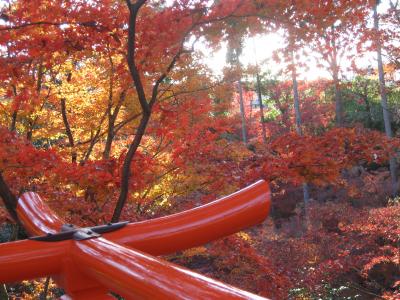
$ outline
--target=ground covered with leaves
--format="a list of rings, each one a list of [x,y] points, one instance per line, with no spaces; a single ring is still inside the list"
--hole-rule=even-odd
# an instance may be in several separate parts
[[[167,256],[166,259],[208,276],[272,299],[397,299],[400,295],[400,269],[399,254],[400,232],[400,198],[389,198],[384,192],[378,195],[368,184],[353,197],[331,198],[344,192],[340,189],[314,187],[311,192],[326,200],[312,199],[305,211],[300,198],[295,196],[302,190],[289,185],[286,191],[278,190],[274,193],[272,214],[264,223],[245,231],[205,245]],[[52,281],[46,283],[46,278],[6,286],[11,299],[38,299],[46,293],[48,299],[53,299],[64,292]],[[368,174],[369,182],[373,179],[376,185],[383,186],[388,176],[387,171],[382,169]],[[16,236],[15,226],[3,224],[2,231],[3,241]],[[360,180],[358,175],[354,180]]]
[[[271,185],[273,206],[269,217],[263,224],[206,245],[169,255],[167,259],[212,277],[272,299],[399,299],[399,225],[400,219],[399,192],[400,138],[400,1],[330,0],[319,1],[247,0],[99,0],[93,1],[71,0],[0,0],[0,231],[0,243],[27,238],[23,231],[15,226],[17,200],[26,191],[36,192],[64,221],[81,226],[91,226],[124,220],[134,222],[164,216],[202,205],[263,179]],[[55,299],[64,292],[50,279],[43,278],[0,286],[0,297],[15,299]],[[218,71],[219,55],[223,50],[227,59]],[[255,52],[270,55],[260,60]],[[244,63],[246,55],[252,61]]]
[[[373,207],[365,205],[358,207],[344,201],[321,203],[313,200],[307,211],[307,216],[296,214],[277,223],[273,216],[263,224],[255,228],[215,242],[203,247],[188,250],[169,258],[170,259],[202,273],[272,299],[397,299],[400,295],[400,275],[399,254],[400,232],[400,210],[399,199],[397,198],[383,206]]]

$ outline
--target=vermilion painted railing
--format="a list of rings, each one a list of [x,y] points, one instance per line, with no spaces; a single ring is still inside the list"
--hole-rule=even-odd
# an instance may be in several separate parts
[[[71,299],[116,299],[109,294],[111,290],[127,299],[266,299],[206,277],[153,256],[170,253],[196,246],[233,233],[263,221],[269,213],[270,205],[270,194],[268,184],[262,180],[228,196],[191,210],[161,218],[135,223],[131,223],[120,229],[95,237],[82,240],[45,241],[29,240],[0,244],[0,282],[4,283],[48,276],[52,276],[65,290]],[[33,236],[55,234],[59,233],[65,223],[43,202],[37,194],[29,192],[23,195],[18,201],[17,213],[26,230]]]

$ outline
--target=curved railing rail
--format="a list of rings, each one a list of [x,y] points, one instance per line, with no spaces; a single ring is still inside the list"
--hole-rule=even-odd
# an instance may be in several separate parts
[[[206,277],[153,256],[154,255],[166,254],[196,246],[236,232],[263,221],[269,213],[270,205],[270,194],[268,184],[262,180],[237,192],[205,205],[180,213],[165,217],[136,223],[131,223],[116,231],[105,233],[101,236],[77,241],[72,239],[54,242],[29,240],[0,244],[0,282],[11,282],[47,276],[52,276],[66,291],[71,299],[115,299],[108,294],[110,290],[128,299],[266,299]],[[37,194],[29,192],[23,195],[18,201],[17,213],[20,220],[30,235],[54,235],[65,229],[65,222],[54,213],[40,198]]]

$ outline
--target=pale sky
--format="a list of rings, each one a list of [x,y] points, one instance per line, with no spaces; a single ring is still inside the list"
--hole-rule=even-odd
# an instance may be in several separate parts
[[[260,35],[250,38],[245,41],[244,48],[240,60],[244,66],[251,65],[258,63],[263,71],[270,70],[273,74],[278,72],[285,66],[279,65],[272,59],[272,53],[284,44],[282,34],[276,33],[272,33],[273,34]],[[227,50],[226,45],[223,45],[220,50],[214,52],[206,50],[201,44],[198,49],[208,54],[204,61],[213,71],[217,75],[221,75],[223,67],[226,65],[226,54]],[[308,70],[298,70],[299,74],[299,79],[313,80],[321,77],[324,78],[330,78],[330,74],[324,68],[318,67],[314,59],[308,59],[307,62]],[[357,64],[362,67],[366,67],[370,65],[375,65],[375,53],[365,54],[365,57],[361,60],[357,61]],[[389,0],[382,0],[378,10],[381,13],[389,8]],[[347,61],[343,61],[341,65],[345,68],[350,68],[351,62]],[[346,76],[351,76],[351,74],[347,72]]]

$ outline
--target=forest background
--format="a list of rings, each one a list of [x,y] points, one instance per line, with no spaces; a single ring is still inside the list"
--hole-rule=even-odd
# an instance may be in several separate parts
[[[16,199],[25,191],[36,191],[59,214],[72,223],[89,226],[120,220],[139,221],[189,209],[235,191],[259,179],[269,180],[273,193],[272,216],[262,225],[201,247],[174,254],[166,258],[210,276],[272,299],[397,299],[400,286],[399,255],[400,217],[398,171],[400,139],[400,3],[396,1],[294,0],[237,0],[215,1],[192,0],[150,1],[9,0],[0,2],[0,194],[4,205],[0,205],[1,242],[24,238],[15,213]],[[51,280],[40,279],[2,287],[3,296],[26,299],[53,298],[62,293]],[[226,53],[223,59],[209,59],[222,51]],[[274,59],[261,59],[263,52],[271,53]]]

